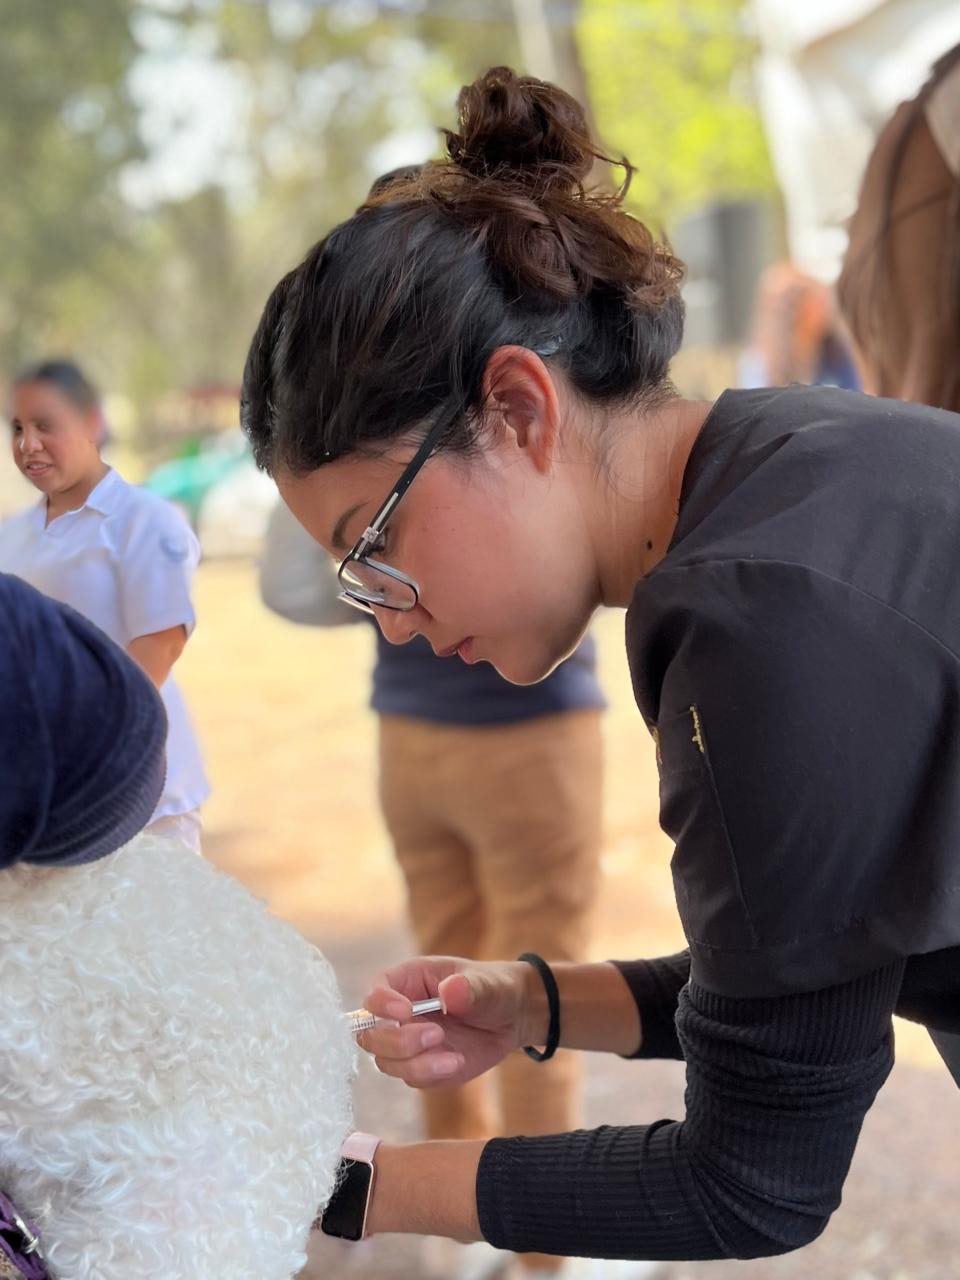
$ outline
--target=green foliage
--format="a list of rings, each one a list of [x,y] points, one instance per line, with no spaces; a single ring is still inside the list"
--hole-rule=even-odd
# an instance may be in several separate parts
[[[759,117],[753,100],[750,65],[755,50],[743,24],[744,0],[582,0],[577,35],[599,132],[614,154],[626,154],[637,169],[630,191],[630,204],[641,214],[670,226],[679,216],[709,200],[763,194],[773,189],[773,178]]]
[[[143,410],[165,392],[203,382],[238,383],[247,343],[269,289],[328,228],[354,210],[378,171],[411,157],[411,138],[421,154],[440,151],[435,126],[451,122],[457,88],[490,64],[520,62],[511,3],[389,4],[358,0],[0,0],[0,168],[6,179],[6,198],[0,205],[0,376],[22,360],[54,350],[76,354],[108,388],[128,392]],[[579,93],[578,45],[602,136],[639,166],[631,196],[636,208],[668,219],[709,197],[765,191],[772,181],[749,87],[750,42],[741,29],[736,0],[582,0],[575,30],[555,25],[552,32],[568,83]],[[131,166],[150,160],[134,95],[138,72],[150,56],[151,31],[169,51],[172,66],[183,50],[202,48],[207,63],[237,89],[234,139],[180,193],[129,204]],[[547,4],[554,25],[577,10]]]
[[[0,165],[7,179],[7,198],[0,207],[0,379],[22,360],[53,350],[74,354],[106,386],[129,393],[144,411],[162,393],[204,382],[238,383],[247,344],[269,289],[314,241],[357,206],[379,169],[412,157],[401,149],[404,135],[420,139],[420,155],[439,145],[431,126],[448,122],[457,88],[483,64],[515,58],[513,26],[500,18],[482,24],[458,19],[456,11],[407,11],[354,0],[112,0],[0,0]],[[134,85],[153,36],[175,65],[185,50],[202,48],[210,65],[230,76],[241,104],[231,147],[179,197],[125,204],[132,163],[155,159],[142,141]],[[402,139],[399,149],[379,145],[391,137]]]
[[[0,205],[0,360],[7,369],[44,345],[60,344],[68,337],[58,322],[59,300],[66,292],[79,289],[79,277],[98,274],[100,253],[108,241],[122,238],[122,209],[115,182],[120,166],[138,154],[135,123],[123,78],[135,51],[128,23],[129,0],[86,0],[81,4],[64,4],[57,0],[0,0],[0,171],[4,176],[5,195]]]

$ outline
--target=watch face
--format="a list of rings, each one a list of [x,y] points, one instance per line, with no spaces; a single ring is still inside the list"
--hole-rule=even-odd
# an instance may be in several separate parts
[[[353,1241],[359,1240],[362,1236],[368,1196],[373,1172],[371,1163],[342,1159],[337,1187],[321,1217],[321,1230],[328,1235]]]

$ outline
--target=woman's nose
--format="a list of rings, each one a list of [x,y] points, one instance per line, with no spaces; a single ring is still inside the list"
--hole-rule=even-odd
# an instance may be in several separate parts
[[[36,429],[26,426],[22,428],[19,444],[21,453],[26,454],[37,452],[41,447],[41,441],[39,433]]]
[[[406,643],[413,639],[418,632],[413,618],[413,613],[373,606],[373,611],[377,622],[384,637],[389,643],[397,645]]]

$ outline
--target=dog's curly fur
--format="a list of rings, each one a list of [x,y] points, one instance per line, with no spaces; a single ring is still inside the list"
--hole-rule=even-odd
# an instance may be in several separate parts
[[[64,1280],[286,1280],[303,1267],[309,1224],[333,1191],[339,1146],[350,1127],[350,1087],[356,1055],[331,968],[316,950],[234,881],[176,841],[143,834],[108,858],[78,868],[42,869],[21,865],[0,874],[0,1186],[40,1228],[51,1271]]]

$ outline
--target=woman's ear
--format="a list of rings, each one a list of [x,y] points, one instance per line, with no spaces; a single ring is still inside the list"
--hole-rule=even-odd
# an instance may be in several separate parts
[[[547,472],[551,468],[558,446],[561,413],[556,387],[549,371],[541,358],[527,348],[516,346],[505,346],[496,349],[488,360],[483,379],[484,402],[488,413],[496,416],[495,430],[512,436],[516,447],[522,450],[538,471]]]
[[[84,433],[89,441],[99,450],[105,439],[106,433],[106,424],[102,409],[97,405],[85,411],[84,418]]]

